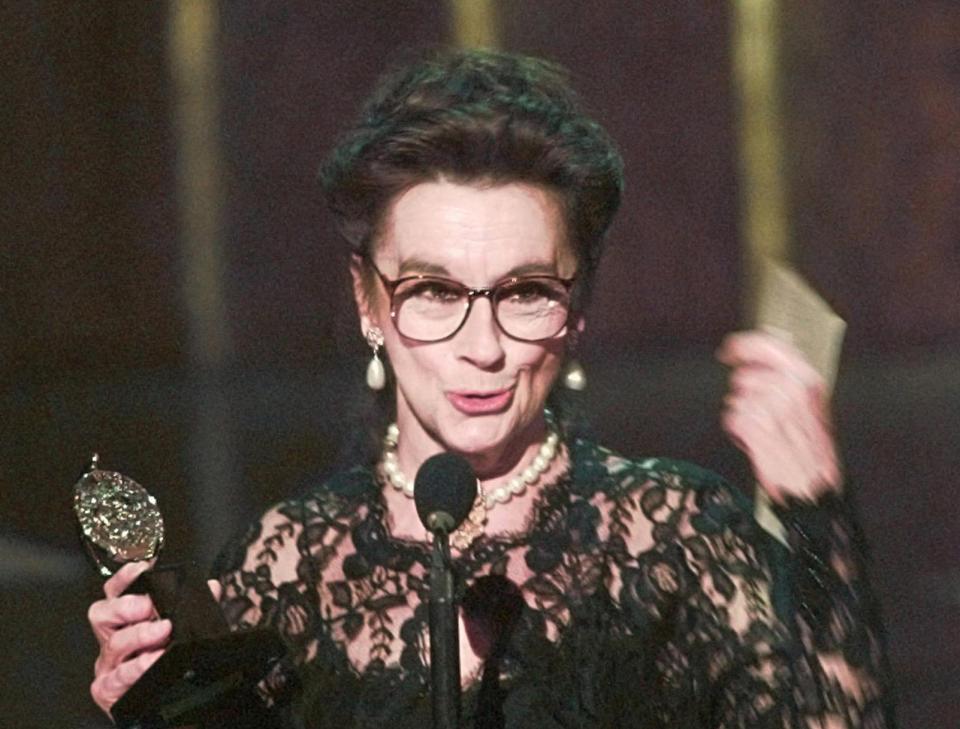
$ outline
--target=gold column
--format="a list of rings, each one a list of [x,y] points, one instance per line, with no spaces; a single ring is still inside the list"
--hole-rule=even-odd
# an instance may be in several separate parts
[[[190,511],[194,516],[195,553],[202,560],[209,560],[232,533],[235,524],[229,508],[243,498],[237,488],[233,415],[224,375],[232,350],[226,301],[223,205],[225,197],[220,144],[220,83],[218,71],[218,38],[219,20],[217,0],[168,0],[168,54],[172,93],[172,121],[176,142],[176,178],[181,248],[182,292],[187,318],[188,401],[191,407],[188,449]]]
[[[224,361],[230,349],[223,289],[224,261],[222,234],[222,216],[223,198],[219,136],[219,95],[217,67],[217,33],[218,17],[216,0],[171,0],[169,7],[169,58],[173,95],[172,111],[177,148],[177,183],[184,276],[183,288],[190,329],[190,357],[193,362],[205,366],[216,366]]]
[[[787,191],[783,167],[783,125],[781,111],[779,57],[780,46],[779,5],[778,0],[732,0],[732,56],[740,155],[741,222],[748,287],[747,306],[751,312],[764,259],[787,260],[790,256]]]
[[[496,48],[500,47],[499,21],[497,13],[496,0],[447,0],[451,25],[450,30],[450,35],[454,44],[462,48],[471,48],[475,47]]]

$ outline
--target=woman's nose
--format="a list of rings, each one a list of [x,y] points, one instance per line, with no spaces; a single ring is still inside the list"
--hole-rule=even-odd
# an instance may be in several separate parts
[[[454,343],[457,355],[472,362],[479,367],[489,369],[496,366],[502,361],[504,354],[501,338],[503,334],[493,315],[492,302],[486,297],[478,297],[474,302],[461,329],[454,337]]]

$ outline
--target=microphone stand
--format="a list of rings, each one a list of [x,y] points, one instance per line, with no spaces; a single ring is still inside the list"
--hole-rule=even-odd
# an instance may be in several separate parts
[[[468,516],[477,497],[478,481],[475,473],[466,460],[452,453],[439,453],[429,458],[422,464],[415,477],[414,498],[418,515],[425,526],[434,535],[431,566],[429,601],[430,646],[433,722],[434,729],[457,729],[460,718],[460,671],[458,617],[454,593],[454,576],[448,535]]]
[[[454,596],[454,582],[449,545],[449,537],[445,530],[434,532],[430,585],[429,608],[433,725],[435,729],[457,729],[459,722],[461,690],[457,608]]]

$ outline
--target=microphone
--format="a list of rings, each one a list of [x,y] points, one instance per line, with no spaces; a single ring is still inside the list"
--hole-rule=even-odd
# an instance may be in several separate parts
[[[419,517],[428,530],[434,534],[430,579],[429,612],[430,636],[430,660],[432,691],[433,725],[436,729],[457,729],[460,717],[460,679],[459,638],[453,574],[449,548],[449,534],[455,530],[469,514],[477,494],[477,478],[471,467],[462,457],[448,453],[440,453],[426,460],[417,472],[414,482],[414,499]]]
[[[461,524],[470,512],[476,498],[477,490],[477,478],[471,466],[461,457],[451,453],[440,453],[429,458],[422,464],[415,477],[414,488],[414,499],[419,517],[428,530],[435,534],[443,533],[449,535]]]

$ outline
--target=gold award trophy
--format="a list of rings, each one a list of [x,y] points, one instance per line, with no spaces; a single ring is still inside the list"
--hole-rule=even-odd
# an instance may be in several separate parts
[[[192,564],[155,565],[136,580],[126,592],[150,594],[161,618],[169,618],[173,624],[170,642],[161,658],[142,676],[112,708],[113,719],[121,729],[160,729],[196,723],[216,717],[241,692],[251,692],[285,651],[276,632],[264,629],[231,632],[201,572]],[[79,525],[82,544],[101,576],[109,577],[125,563],[156,558],[164,542],[163,520],[155,499],[140,484],[119,473],[100,469],[95,454],[90,467],[74,486],[74,509]]]

